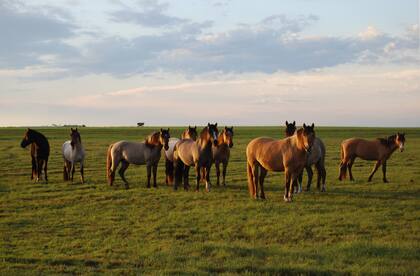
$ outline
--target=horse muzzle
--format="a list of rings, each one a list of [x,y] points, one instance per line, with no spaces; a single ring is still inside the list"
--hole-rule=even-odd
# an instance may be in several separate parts
[[[216,140],[213,141],[214,146],[218,146],[218,141]]]
[[[230,149],[231,148],[233,147],[233,143],[231,143],[228,145]]]
[[[165,151],[167,151],[169,148],[169,146],[167,145],[164,146]]]

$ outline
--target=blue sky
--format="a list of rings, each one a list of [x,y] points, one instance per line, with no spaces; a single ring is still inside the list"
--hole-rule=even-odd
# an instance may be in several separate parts
[[[196,0],[174,1],[142,0],[77,1],[12,1],[0,0],[0,83],[0,125],[41,125],[77,123],[91,125],[133,125],[139,120],[151,125],[172,125],[205,124],[209,121],[217,121],[223,125],[277,125],[289,120],[326,125],[393,126],[420,126],[419,9],[418,1],[344,1],[320,0],[270,1],[221,0],[205,1]]]

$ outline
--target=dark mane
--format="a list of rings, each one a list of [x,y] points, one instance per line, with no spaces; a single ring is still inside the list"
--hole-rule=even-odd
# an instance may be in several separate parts
[[[392,135],[386,138],[377,138],[377,140],[379,140],[381,144],[387,147],[391,147],[393,146],[395,142],[394,143],[396,136],[397,135]]]
[[[144,140],[146,146],[150,148],[152,148],[156,146],[155,143],[154,145],[152,140],[154,137],[155,136],[159,134],[159,132],[155,131],[145,138],[145,142]]]

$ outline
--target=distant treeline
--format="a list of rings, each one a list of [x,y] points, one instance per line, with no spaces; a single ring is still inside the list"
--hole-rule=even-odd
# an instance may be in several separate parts
[[[86,127],[86,125],[84,124],[80,125],[74,124],[68,124],[62,125],[52,124],[53,127],[68,127],[66,128],[71,127],[73,128],[78,127]]]

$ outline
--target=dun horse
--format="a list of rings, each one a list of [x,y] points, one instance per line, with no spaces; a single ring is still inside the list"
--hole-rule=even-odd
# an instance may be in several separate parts
[[[24,136],[21,142],[21,147],[24,148],[31,144],[31,153],[30,151],[32,162],[32,168],[31,179],[35,179],[33,178],[36,177],[36,183],[42,178],[42,170],[44,166],[45,180],[48,184],[47,168],[50,149],[49,143],[46,137],[42,134],[32,129],[28,128],[25,132]]]
[[[185,139],[180,141],[176,144],[174,152],[175,182],[174,189],[176,190],[180,184],[183,177],[184,183],[184,189],[188,190],[189,186],[188,179],[190,167],[194,165],[196,174],[196,190],[199,191],[200,173],[203,167],[205,171],[206,190],[210,192],[210,169],[213,161],[212,152],[212,145],[217,145],[218,141],[217,139],[218,135],[217,123],[213,124],[208,123],[208,124],[202,131],[196,142],[190,139]]]
[[[181,140],[179,139],[174,137],[169,139],[169,146],[168,150],[165,151],[165,172],[166,176],[165,181],[167,185],[172,185],[174,180],[174,175],[173,156],[174,148],[176,144]],[[197,126],[193,127],[189,126],[181,135],[181,139],[191,139],[195,141],[196,141],[197,137]]]
[[[233,127],[229,128],[225,127],[223,131],[219,134],[218,139],[218,145],[212,148],[214,162],[215,164],[217,180],[216,184],[219,186],[220,184],[220,163],[222,163],[223,169],[222,176],[223,174],[223,180],[222,182],[225,187],[226,185],[225,181],[227,166],[229,161],[230,155],[230,150],[233,146]]]
[[[397,133],[397,134],[384,138],[379,138],[375,140],[367,140],[355,138],[348,139],[342,142],[341,147],[341,158],[339,179],[340,181],[346,178],[347,167],[348,169],[351,182],[354,180],[352,173],[352,167],[356,158],[358,157],[364,160],[375,160],[376,163],[368,179],[369,183],[371,181],[373,176],[380,166],[382,165],[383,177],[383,182],[387,183],[386,173],[387,161],[395,150],[399,148],[401,152],[404,150],[405,138],[405,133]]]
[[[315,138],[314,125],[310,126],[303,124],[303,128],[297,130],[294,135],[281,140],[277,140],[270,138],[262,137],[254,139],[249,143],[246,150],[247,160],[247,167],[248,185],[250,196],[254,198],[258,198],[258,187],[260,187],[260,197],[265,200],[264,185],[264,179],[268,171],[274,171],[276,172],[285,171],[285,187],[284,200],[289,203],[292,199],[292,185],[297,183],[298,176],[306,165],[308,152],[310,152]]]
[[[154,132],[146,138],[144,142],[136,142],[120,141],[109,146],[107,154],[107,174],[109,185],[113,185],[115,178],[115,172],[121,162],[121,167],[118,172],[124,183],[127,190],[129,188],[129,184],[125,178],[124,173],[126,171],[130,164],[141,165],[146,164],[147,168],[147,187],[150,188],[150,183],[152,171],[153,169],[153,186],[157,188],[156,180],[157,168],[161,155],[161,150],[163,146],[165,150],[168,150],[168,142],[170,137],[169,130],[160,129],[160,132]]]
[[[84,165],[85,151],[82,145],[80,133],[78,132],[77,128],[75,129],[71,128],[71,132],[70,134],[71,140],[65,142],[62,146],[62,153],[64,161],[64,167],[63,176],[64,180],[71,180],[73,183],[73,179],[75,171],[75,164],[80,162],[80,176],[82,184],[84,183]]]
[[[311,151],[308,155],[307,160],[307,165],[305,166],[308,176],[308,181],[306,190],[309,191],[312,182],[313,174],[312,165],[315,165],[317,172],[317,188],[323,192],[327,191],[326,190],[325,182],[326,178],[325,159],[326,149],[324,144],[320,138],[316,137],[313,144]],[[285,121],[286,127],[285,133],[287,138],[293,135],[296,129],[296,125],[295,120],[293,123],[289,123]],[[298,192],[302,192],[302,184],[303,172],[299,177],[298,181],[299,183]],[[321,179],[322,181],[322,190],[321,187]]]

